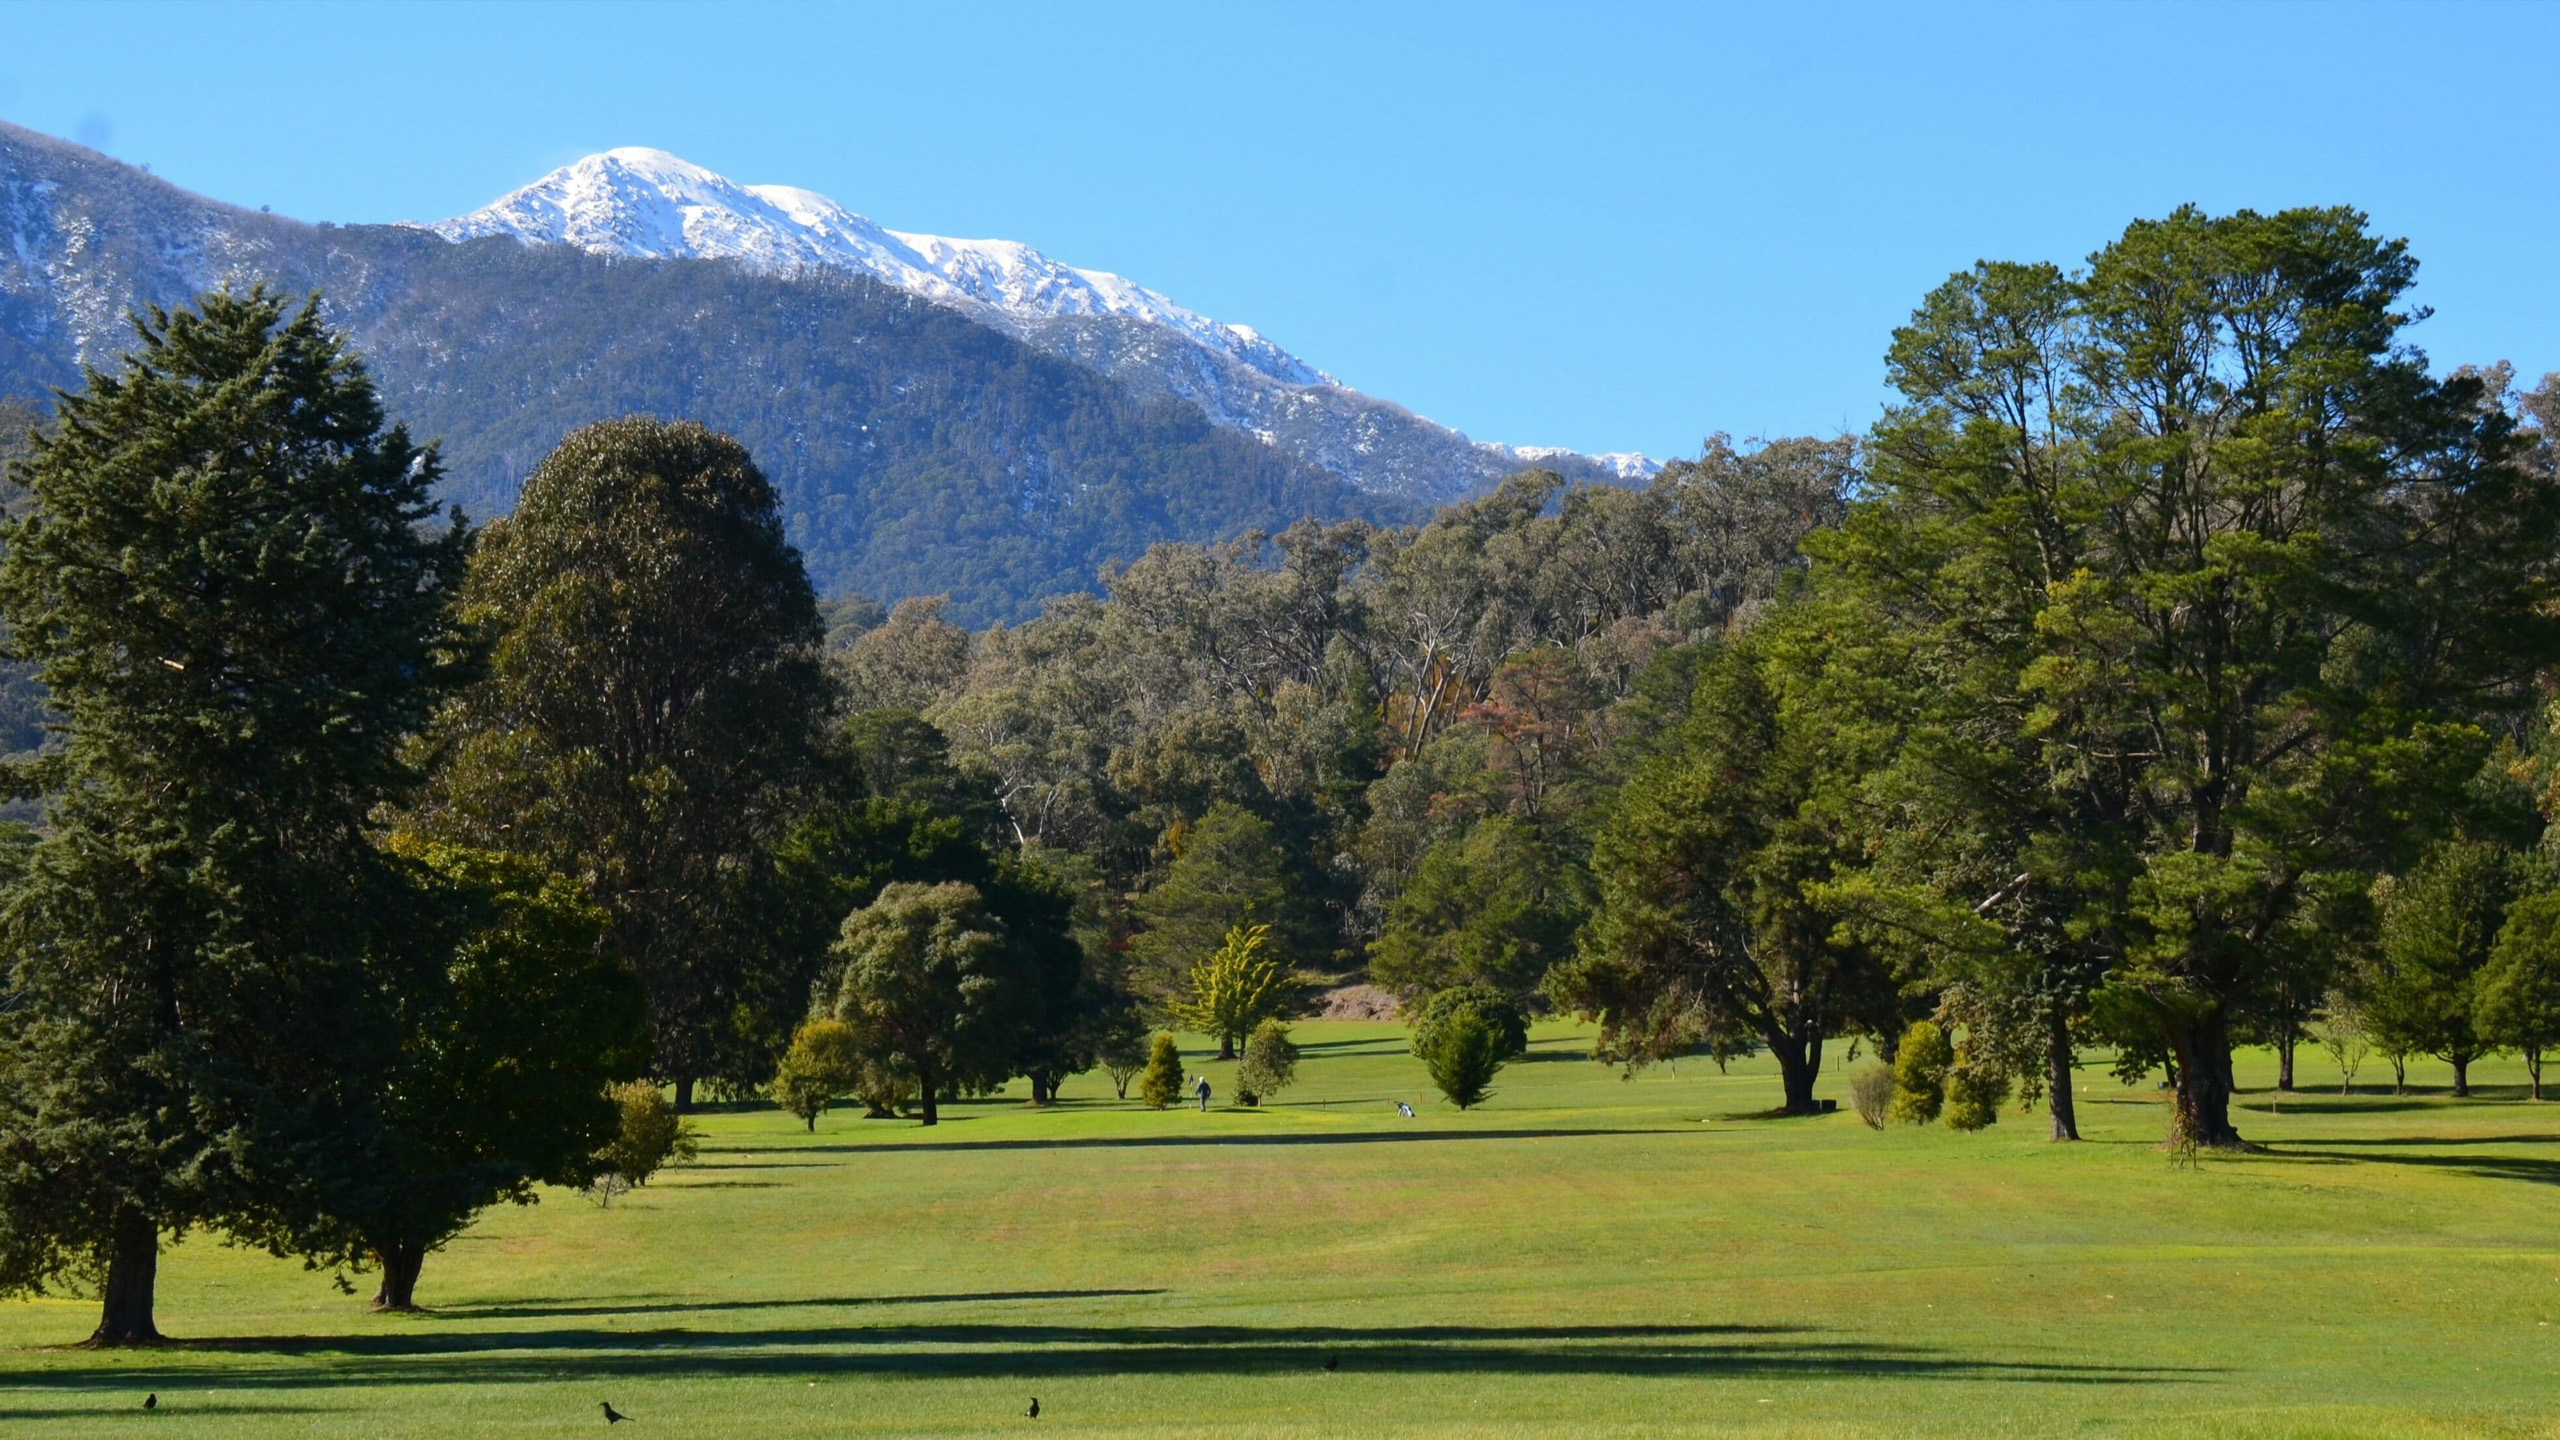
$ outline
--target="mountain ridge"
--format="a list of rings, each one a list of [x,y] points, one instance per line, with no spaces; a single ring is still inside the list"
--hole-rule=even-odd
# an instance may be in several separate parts
[[[1487,486],[1529,463],[1579,479],[1642,480],[1661,467],[1640,453],[1589,456],[1563,448],[1482,443],[1385,400],[1352,389],[1248,327],[1213,320],[1114,273],[1066,266],[1021,241],[960,239],[889,229],[815,192],[790,186],[742,184],[661,150],[626,146],[582,158],[465,215],[419,227],[454,241],[507,236],[529,245],[563,245],[626,258],[721,258],[777,274],[823,269],[860,273],[963,310],[998,329],[1118,379],[1140,393],[1171,396],[1197,403],[1215,422],[1302,457],[1365,490],[1442,503]]]
[[[111,370],[130,339],[129,310],[183,304],[209,288],[256,283],[324,295],[324,313],[372,368],[388,409],[421,436],[444,438],[445,494],[482,518],[506,511],[530,466],[576,424],[633,413],[700,420],[742,439],[784,495],[786,528],[824,594],[950,594],[953,617],[971,625],[1027,618],[1047,595],[1092,588],[1097,572],[1164,540],[1212,540],[1313,516],[1407,520],[1419,513],[1409,502],[1359,491],[1317,466],[1225,427],[1180,398],[1142,392],[907,291],[842,271],[781,276],[709,259],[626,260],[493,238],[454,243],[414,227],[313,225],[209,200],[84,148],[0,123],[0,394],[34,398],[78,384],[83,365]]]

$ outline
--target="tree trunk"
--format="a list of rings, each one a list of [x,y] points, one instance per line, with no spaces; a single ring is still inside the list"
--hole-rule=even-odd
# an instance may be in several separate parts
[[[2046,1043],[2050,1099],[2051,1141],[2076,1141],[2080,1139],[2076,1126],[2076,1104],[2072,1085],[2075,1060],[2066,1018],[2058,1010],[2048,1017]]]
[[[2468,1087],[2467,1070],[2471,1057],[2465,1056],[2449,1057],[2454,1073],[2452,1095],[2456,1098],[2468,1098],[2470,1093]]]
[[[2279,1070],[2276,1089],[2280,1092],[2291,1093],[2295,1091],[2295,1054],[2297,1037],[2288,1026],[2281,1038],[2278,1047]]]
[[[2523,1046],[2523,1057],[2528,1071],[2530,1098],[2535,1101],[2543,1100],[2541,1081],[2542,1053],[2540,1046]]]
[[[2395,1074],[2393,1093],[2399,1095],[2406,1093],[2405,1056],[2396,1054],[2389,1057]]]
[[[1821,1039],[1809,1040],[1773,1028],[1765,1037],[1781,1071],[1785,1114],[1814,1114],[1820,1111],[1812,1093],[1821,1063]]]
[[[1031,1089],[1031,1103],[1036,1106],[1050,1104],[1056,1097],[1056,1088],[1045,1067],[1028,1072]]]
[[[919,1075],[920,1109],[921,1125],[933,1126],[938,1124],[937,1086],[935,1077]]]
[[[101,1319],[88,1344],[100,1347],[156,1344],[162,1340],[153,1319],[158,1241],[158,1226],[141,1210],[129,1206],[120,1210],[115,1218],[107,1275],[103,1289]]]
[[[413,1243],[395,1242],[375,1249],[375,1255],[381,1274],[380,1284],[370,1308],[376,1311],[415,1311],[414,1290],[424,1259],[425,1247]]]
[[[2171,1141],[2208,1149],[2237,1149],[2246,1144],[2229,1119],[2232,1088],[2227,1023],[2218,1009],[2194,1024],[2174,1030],[2171,1043],[2177,1055]]]
[[[1221,1061],[1232,1061],[1237,1058],[1233,1035],[1222,1034],[1220,1038],[1220,1046],[1217,1058]]]
[[[674,1108],[678,1114],[691,1114],[694,1107],[694,1077],[687,1075],[679,1075],[674,1081]]]

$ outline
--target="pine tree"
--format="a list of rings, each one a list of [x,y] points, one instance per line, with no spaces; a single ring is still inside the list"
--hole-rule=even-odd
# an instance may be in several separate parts
[[[33,662],[59,717],[61,749],[14,772],[20,792],[51,791],[50,826],[0,910],[0,940],[11,960],[0,1040],[0,1287],[23,1292],[70,1280],[96,1284],[105,1298],[97,1343],[150,1342],[158,1245],[199,1225],[280,1250],[309,1248],[374,1126],[372,1081],[394,1063],[400,1037],[373,964],[411,904],[410,886],[368,835],[368,815],[409,783],[396,746],[425,720],[457,655],[447,618],[468,535],[429,502],[437,462],[385,419],[368,376],[320,321],[316,298],[289,317],[281,299],[256,291],[205,295],[196,310],[136,317],[139,346],[118,375],[88,371],[82,392],[60,397],[58,429],[11,472],[31,504],[1,530],[0,605],[12,658]]]

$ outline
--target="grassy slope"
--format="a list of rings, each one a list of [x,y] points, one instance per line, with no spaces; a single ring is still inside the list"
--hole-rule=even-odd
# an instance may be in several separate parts
[[[1979,1134],[1728,1118],[1775,1102],[1765,1062],[1722,1076],[1698,1062],[1620,1082],[1553,1027],[1478,1112],[1391,1110],[1424,1083],[1392,1026],[1307,1023],[1301,1085],[1265,1111],[1144,1113],[1086,1076],[1048,1113],[997,1100],[957,1106],[939,1130],[830,1115],[812,1138],[772,1111],[710,1116],[704,1161],[603,1212],[569,1195],[492,1215],[426,1269],[427,1317],[375,1317],[296,1266],[194,1240],[164,1263],[161,1324],[174,1335],[228,1339],[138,1355],[64,1350],[94,1319],[86,1302],[0,1305],[0,1421],[11,1435],[555,1435],[596,1429],[601,1398],[638,1417],[637,1436],[976,1435],[1030,1426],[1015,1413],[1037,1393],[1043,1433],[1185,1436],[1414,1435],[2542,1435],[2560,1342],[2559,1105],[2547,1112],[2504,1091],[2461,1105],[2434,1096],[2248,1097],[2243,1129],[2278,1152],[2175,1170],[2157,1149],[2158,1097],[2087,1075],[2087,1146],[2048,1146],[2037,1115]]]

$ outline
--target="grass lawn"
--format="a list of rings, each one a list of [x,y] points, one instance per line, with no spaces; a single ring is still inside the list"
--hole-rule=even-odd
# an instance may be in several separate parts
[[[95,1308],[69,1299],[0,1304],[0,1429],[13,1436],[549,1436],[600,1430],[599,1399],[635,1417],[631,1437],[1055,1434],[1164,1436],[2215,1436],[2560,1435],[2560,1109],[2523,1101],[2518,1068],[2484,1064],[2482,1099],[2446,1100],[2440,1066],[2412,1069],[2419,1095],[2246,1094],[2241,1129],[2272,1152],[2174,1168],[2159,1149],[2161,1097],[2085,1073],[2083,1146],[2048,1145],[2042,1116],[2010,1113],[1989,1133],[1866,1129],[1853,1117],[1750,1119],[1778,1099],[1769,1065],[1686,1062],[1626,1080],[1580,1057],[1586,1036],[1551,1025],[1473,1113],[1430,1101],[1399,1117],[1427,1083],[1392,1025],[1305,1022],[1300,1085],[1264,1110],[1146,1112],[1089,1075],[1043,1112],[1010,1097],[952,1105],[938,1129],[831,1114],[813,1136],[770,1109],[707,1115],[702,1160],[603,1211],[568,1193],[492,1214],[425,1268],[419,1316],[378,1317],[301,1267],[195,1238],[163,1260],[159,1323],[186,1343],[140,1354],[77,1350]],[[2243,1087],[2267,1086],[2272,1062],[2246,1056]],[[1846,1094],[1836,1048],[1821,1093]],[[2306,1049],[2306,1083],[2335,1076]]]

